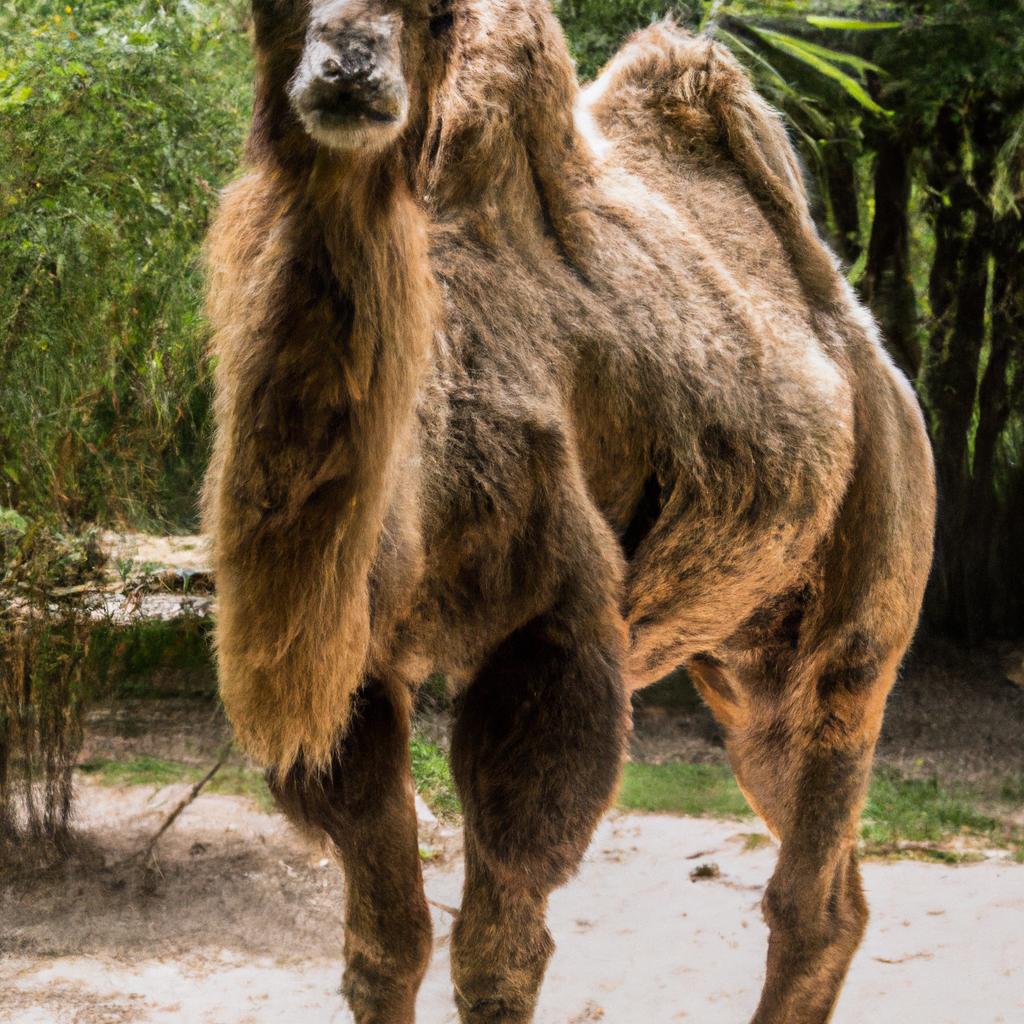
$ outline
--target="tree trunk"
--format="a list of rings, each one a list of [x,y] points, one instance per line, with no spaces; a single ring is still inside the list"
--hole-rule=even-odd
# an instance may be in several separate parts
[[[855,161],[857,153],[851,144],[839,142],[830,142],[822,148],[824,186],[827,190],[829,208],[831,215],[830,233],[835,247],[844,264],[848,267],[856,263],[861,254],[859,205]]]
[[[1023,552],[1014,550],[1011,525],[1006,516],[1012,502],[1000,499],[997,461],[999,442],[1008,423],[1015,395],[1011,391],[1011,372],[1015,391],[1024,389],[1024,253],[1018,219],[1009,217],[997,224],[994,234],[994,267],[989,357],[979,389],[978,418],[971,471],[969,532],[965,538],[964,588],[967,595],[968,635],[975,641],[995,629],[1005,629],[1019,614],[1020,601],[1013,598],[1020,585],[1011,567],[1020,561]]]
[[[920,369],[921,353],[917,335],[918,311],[911,270],[909,216],[911,189],[910,151],[905,140],[898,136],[887,136],[879,143],[874,171],[874,215],[869,243],[866,269],[860,284],[861,293],[878,318],[887,347],[897,363],[911,380],[915,380]]]
[[[966,637],[971,619],[966,583],[967,559],[963,541],[970,517],[971,479],[969,460],[970,437],[978,383],[979,362],[985,338],[985,320],[993,223],[987,200],[991,186],[994,151],[991,107],[977,107],[969,137],[957,110],[944,108],[936,128],[934,148],[927,172],[933,192],[944,200],[936,204],[934,218],[936,248],[930,281],[933,319],[924,378],[939,480],[938,552],[930,590],[930,618],[942,631]],[[974,153],[970,168],[965,159],[968,141]]]

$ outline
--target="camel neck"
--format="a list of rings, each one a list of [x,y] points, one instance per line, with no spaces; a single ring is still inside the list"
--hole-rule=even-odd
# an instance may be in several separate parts
[[[321,269],[334,283],[328,286],[340,300],[351,306],[351,325],[346,337],[338,339],[350,399],[355,405],[370,400],[374,374],[399,353],[404,361],[404,372],[420,376],[438,315],[435,281],[429,265],[427,219],[418,201],[414,198],[399,156],[351,157],[319,154],[302,174],[292,176],[290,205],[295,217],[290,232],[296,260]]]
[[[251,749],[269,764],[290,765],[301,747],[308,764],[325,763],[366,665],[370,637],[369,576],[394,496],[399,470],[414,441],[417,395],[429,354],[437,314],[436,289],[429,267],[425,221],[402,176],[384,166],[375,174],[327,161],[300,177],[262,161],[226,195],[212,235],[210,314],[214,329],[220,423],[206,495],[206,518],[215,533],[220,611],[219,646],[228,682],[222,692],[230,715]],[[268,731],[249,698],[253,693],[277,707],[296,707],[296,718]]]

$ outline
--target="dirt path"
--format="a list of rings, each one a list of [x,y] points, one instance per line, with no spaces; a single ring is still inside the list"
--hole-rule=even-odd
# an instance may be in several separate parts
[[[82,786],[80,824],[89,843],[73,866],[56,873],[8,879],[0,896],[0,1023],[5,1024],[120,1024],[124,1022],[211,1024],[350,1024],[339,998],[340,876],[322,851],[306,848],[278,816],[261,813],[246,798],[204,795],[190,807],[161,844],[158,871],[120,863],[182,794],[180,786],[108,788],[85,782]],[[669,1024],[681,1021],[734,1024],[748,1019],[756,1001],[767,937],[757,906],[776,854],[771,845],[745,851],[752,826],[745,823],[616,814],[603,823],[578,878],[552,900],[551,923],[558,946],[543,993],[537,1024]],[[866,864],[865,875],[874,914],[866,942],[856,960],[835,1024],[918,1021],[934,1024],[1022,1024],[1024,1017],[1024,867],[996,858],[956,867],[912,862]],[[425,839],[437,856],[427,866],[428,895],[435,903],[436,954],[419,1003],[422,1024],[455,1024],[447,971],[451,915],[443,907],[457,905],[462,878],[457,836],[450,830],[426,828]],[[691,883],[690,871],[704,862],[718,864],[720,877]]]

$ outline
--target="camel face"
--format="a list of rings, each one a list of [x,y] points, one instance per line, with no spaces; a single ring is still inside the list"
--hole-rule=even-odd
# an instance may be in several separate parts
[[[333,149],[346,151],[382,147],[399,137],[409,112],[409,91],[402,68],[403,16],[397,6],[366,0],[315,0],[311,7],[301,59],[288,87],[291,105],[312,139]]]

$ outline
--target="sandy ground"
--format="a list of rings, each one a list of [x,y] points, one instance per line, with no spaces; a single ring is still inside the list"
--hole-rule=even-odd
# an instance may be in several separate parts
[[[5,1024],[120,1024],[124,1022],[211,1024],[350,1024],[338,993],[342,878],[322,850],[309,849],[278,816],[262,813],[245,798],[203,794],[160,843],[155,869],[124,862],[181,796],[185,787],[109,789],[84,781],[79,806],[84,849],[66,869],[8,878],[0,895],[0,1023]],[[744,852],[751,824],[616,813],[602,824],[577,879],[554,896],[549,920],[559,948],[548,973],[537,1024],[668,1024],[681,1021],[736,1024],[750,1019],[762,977],[766,934],[757,906],[776,857],[774,846]],[[931,1024],[1022,1024],[1024,1012],[1024,867],[995,856],[985,862],[957,867],[913,862],[865,864],[865,878],[874,917],[835,1018],[836,1023],[921,1021]],[[428,896],[434,903],[436,950],[418,1005],[422,1024],[455,1024],[448,975],[448,936],[462,881],[458,834],[424,822],[423,839],[436,855],[426,868]],[[719,865],[719,878],[691,882],[690,871],[705,862]]]

